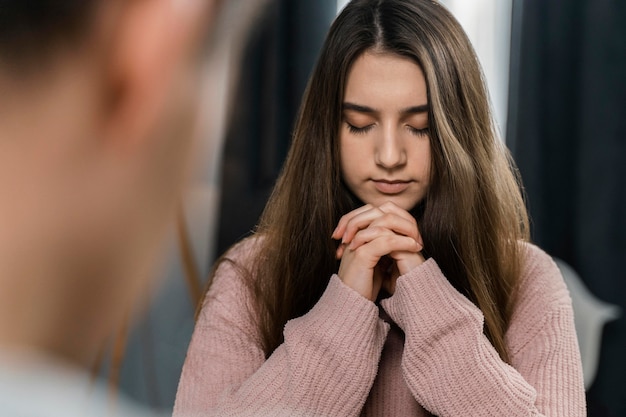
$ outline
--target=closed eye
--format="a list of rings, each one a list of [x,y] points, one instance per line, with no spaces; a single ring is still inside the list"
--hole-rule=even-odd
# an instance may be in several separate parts
[[[415,128],[409,125],[407,125],[407,129],[413,134],[417,136],[427,136],[429,133],[429,127],[427,127],[420,129]]]
[[[347,122],[346,123],[348,128],[350,132],[350,133],[357,134],[365,134],[371,130],[374,126],[374,124],[366,125],[368,126],[358,127],[353,125]]]

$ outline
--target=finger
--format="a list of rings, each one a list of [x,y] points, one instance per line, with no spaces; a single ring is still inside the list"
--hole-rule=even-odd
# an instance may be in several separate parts
[[[373,221],[379,217],[385,215],[382,211],[375,207],[371,207],[370,209],[357,214],[350,218],[347,222],[344,228],[342,239],[342,243],[349,243],[353,239],[355,234],[360,230],[367,228]]]
[[[400,252],[411,252],[416,253],[420,250],[420,246],[413,238],[392,233],[390,234],[386,234],[377,237],[353,251],[356,258],[367,264],[369,268],[374,268],[380,259],[382,257],[391,253]]]
[[[336,252],[335,257],[336,255],[336,259],[341,259],[345,251],[346,245],[347,244],[340,244],[337,249]]]
[[[346,249],[341,261],[339,268],[338,275],[344,283],[365,297],[374,301],[382,284],[382,275],[377,274],[377,266],[381,260],[390,250],[402,252],[417,250],[418,244],[411,238],[391,233],[387,233],[376,238],[367,244],[354,251]]]
[[[362,226],[360,218],[368,214],[368,212],[362,214],[358,217],[353,219],[349,225],[344,238],[349,244],[349,248],[353,250],[370,241],[378,235],[380,235],[385,231],[399,234],[411,237],[419,243],[422,248],[424,247],[419,241],[421,237],[417,228],[416,222],[411,216],[411,222],[404,217],[388,213],[378,217],[369,224],[365,229],[357,230],[353,237],[351,237],[350,229],[353,221],[358,226]]]
[[[390,201],[388,201],[377,208],[386,213],[393,213],[405,218],[408,220],[414,219],[413,215],[412,215],[406,210],[398,206],[394,203]]]
[[[416,221],[411,216],[411,221],[394,213],[386,213],[371,222],[368,228],[377,227],[381,227],[386,228],[396,233],[411,237],[418,241],[421,239]]]
[[[382,227],[378,227],[370,225],[370,226],[364,229],[358,231],[350,243],[342,243],[337,250],[336,255],[337,259],[340,259],[344,252],[347,247],[351,250],[354,250],[361,246],[370,242],[375,239],[380,237],[384,235],[391,235],[395,233],[388,228]]]
[[[416,219],[407,211],[401,208],[395,204],[391,202],[387,202],[379,207],[380,210],[386,213],[392,213],[397,215],[401,217],[414,224],[417,232],[417,236],[416,239],[422,247],[424,246],[423,242]]]
[[[394,232],[387,228],[383,227],[378,227],[371,225],[365,229],[359,230],[349,244],[346,244],[349,249],[354,250],[365,244],[366,244],[379,237],[386,235],[393,234]]]
[[[331,236],[334,239],[340,239],[344,235],[345,227],[350,220],[355,216],[359,214],[369,210],[374,207],[368,204],[358,208],[352,211],[341,217],[339,221],[337,226],[333,232]]]

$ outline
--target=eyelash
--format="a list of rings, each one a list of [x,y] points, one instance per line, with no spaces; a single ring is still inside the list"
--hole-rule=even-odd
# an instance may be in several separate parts
[[[407,126],[408,130],[413,134],[417,136],[425,136],[429,134],[429,129],[428,127],[420,129],[417,129],[410,126]]]
[[[349,123],[347,123],[348,128],[351,134],[365,134],[370,131],[373,128],[374,124],[363,127],[357,127]]]
[[[361,134],[365,134],[372,129],[374,125],[370,125],[363,127],[357,127],[349,123],[347,123],[348,128],[350,133],[358,135]],[[424,136],[428,135],[429,131],[428,127],[420,129],[417,129],[407,125],[407,129],[413,134],[417,136]]]

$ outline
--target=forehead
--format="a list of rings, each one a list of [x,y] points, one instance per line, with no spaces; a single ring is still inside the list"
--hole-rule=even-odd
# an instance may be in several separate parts
[[[345,91],[344,101],[355,102],[359,104],[373,105],[377,107],[405,108],[417,105],[427,104],[427,87],[423,73],[419,65],[409,58],[393,54],[383,53],[366,52],[355,60],[348,74]]]

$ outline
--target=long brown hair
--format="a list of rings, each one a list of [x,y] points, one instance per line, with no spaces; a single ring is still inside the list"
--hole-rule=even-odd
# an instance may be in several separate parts
[[[349,3],[333,23],[306,91],[296,124],[291,148],[283,169],[258,226],[260,252],[247,274],[256,304],[259,332],[266,355],[270,355],[283,341],[283,327],[288,320],[305,314],[319,300],[338,264],[334,256],[336,245],[330,236],[340,217],[360,204],[343,184],[340,173],[338,140],[344,87],[352,63],[367,50],[396,54],[413,60],[422,68],[427,82],[432,166],[430,190],[415,213],[428,255],[435,259],[449,281],[483,311],[485,319],[485,334],[505,361],[509,359],[504,338],[508,327],[521,265],[520,240],[528,240],[528,220],[515,169],[496,131],[480,66],[469,41],[458,23],[444,7],[431,0],[356,0]]]

